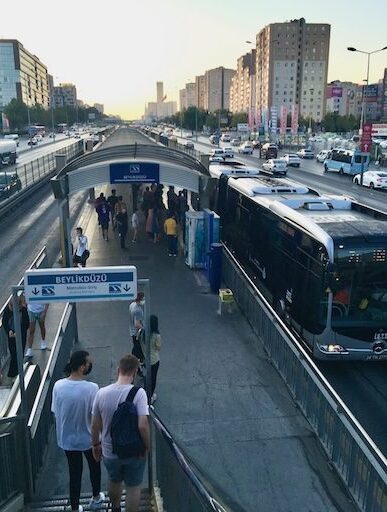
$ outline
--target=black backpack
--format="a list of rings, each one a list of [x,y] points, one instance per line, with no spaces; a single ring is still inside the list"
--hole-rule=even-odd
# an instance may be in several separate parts
[[[120,459],[124,459],[139,456],[145,454],[145,446],[138,428],[138,416],[135,404],[132,404],[139,387],[133,386],[124,402],[120,403],[113,415],[110,430],[112,441],[113,452]]]

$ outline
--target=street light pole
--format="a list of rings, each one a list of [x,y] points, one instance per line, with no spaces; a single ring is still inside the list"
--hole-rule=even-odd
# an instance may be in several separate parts
[[[195,125],[196,139],[196,143],[198,140],[198,109],[199,108],[195,107]]]

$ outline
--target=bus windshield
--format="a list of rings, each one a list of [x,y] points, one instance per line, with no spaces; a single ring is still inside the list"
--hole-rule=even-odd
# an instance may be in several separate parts
[[[335,276],[335,285],[333,291],[332,322],[332,327],[357,326],[361,327],[368,326],[383,326],[387,324],[387,264],[380,261],[381,262],[371,262],[360,264],[339,263],[337,269]]]

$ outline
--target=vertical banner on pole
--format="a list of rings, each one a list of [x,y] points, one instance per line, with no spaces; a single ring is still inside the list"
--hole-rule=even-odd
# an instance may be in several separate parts
[[[271,130],[272,135],[277,133],[277,124],[278,114],[278,110],[276,106],[272,106],[270,109]]]
[[[281,135],[285,135],[286,134],[287,124],[287,118],[288,110],[287,106],[283,106],[285,105],[281,106],[280,115],[280,133]]]
[[[298,117],[299,115],[298,104],[294,104],[292,105],[291,118],[291,131],[292,135],[296,135],[298,132]]]

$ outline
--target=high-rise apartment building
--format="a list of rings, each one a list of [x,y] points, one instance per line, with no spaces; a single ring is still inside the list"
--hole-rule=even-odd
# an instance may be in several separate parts
[[[199,75],[195,77],[195,81],[197,94],[197,105],[199,109],[204,109],[205,97],[205,76],[203,75]]]
[[[179,101],[180,111],[182,111],[186,109],[187,107],[186,89],[184,88],[179,91]]]
[[[211,70],[207,70],[204,75],[204,109],[210,112],[214,112],[221,109],[229,109],[231,80],[235,73],[235,70],[219,67]]]
[[[387,68],[385,68],[384,72],[384,76],[382,80],[382,84],[381,91],[382,89],[381,102],[381,120],[383,123],[387,123]]]
[[[250,108],[255,107],[256,95],[255,85],[256,81],[255,69],[256,63],[256,51],[252,49],[252,51],[238,58],[236,72],[232,78],[230,90],[230,104],[229,108],[231,112],[248,112]]]
[[[156,83],[157,95],[157,102],[160,103],[164,100],[164,86],[163,82],[159,81]]]
[[[189,107],[194,106],[198,106],[198,98],[197,87],[196,82],[192,82],[186,84],[184,89],[180,90],[180,110],[185,110]]]
[[[104,105],[102,104],[96,103],[95,102],[93,106],[101,115],[104,114]]]
[[[77,106],[77,98],[76,85],[69,83],[64,83],[54,87],[54,107],[58,108],[67,107],[65,106],[76,108]]]
[[[34,55],[24,48],[19,41],[11,39],[0,39],[0,108],[6,106],[14,97],[30,107],[38,104],[47,109],[50,104],[48,75],[46,66]]]
[[[322,24],[306,23],[304,18],[283,23],[275,23],[268,25],[257,34],[256,39],[256,104],[258,111],[262,112],[273,107],[280,109],[282,105],[290,110],[293,105],[298,105],[300,114],[304,117],[312,117],[315,121],[320,122],[325,114],[325,97],[329,56],[330,24]]]

